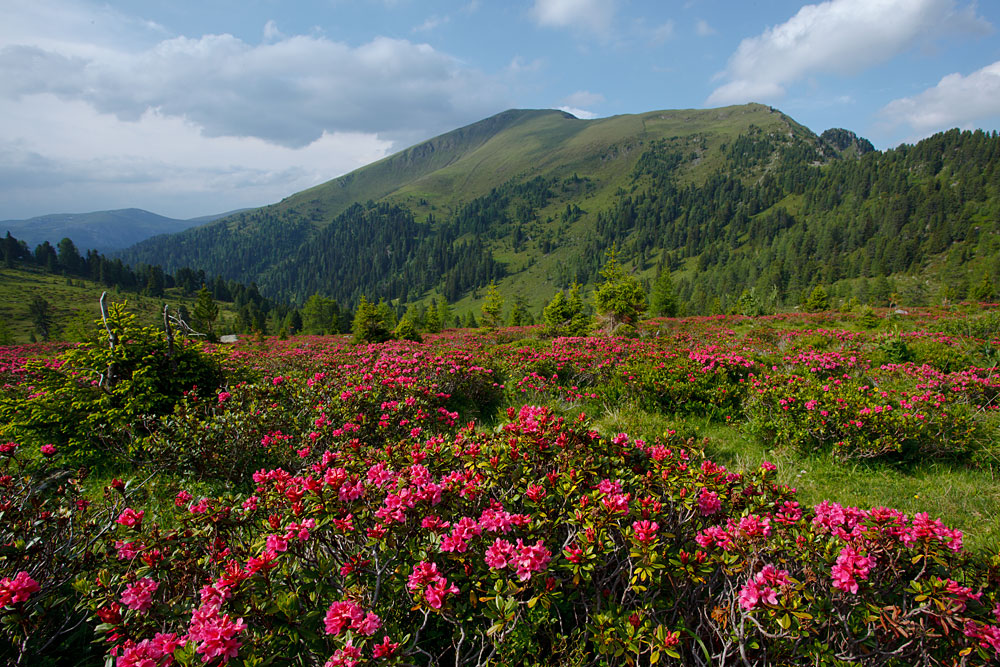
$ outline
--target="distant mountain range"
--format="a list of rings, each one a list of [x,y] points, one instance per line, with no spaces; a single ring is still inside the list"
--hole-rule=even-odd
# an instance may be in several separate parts
[[[81,213],[44,215],[24,220],[10,220],[0,221],[0,236],[8,231],[15,237],[26,242],[32,248],[47,240],[55,247],[62,238],[70,238],[81,252],[92,249],[107,253],[128,247],[148,238],[161,234],[172,234],[231,215],[234,211],[184,220],[169,218],[142,209],[130,208],[126,209]]]
[[[316,292],[352,307],[363,296],[415,303],[443,296],[463,310],[474,306],[488,282],[496,281],[505,295],[537,308],[576,279],[586,287],[596,282],[608,249],[617,247],[620,260],[645,282],[668,270],[688,313],[708,313],[767,302],[772,307],[797,306],[812,287],[824,284],[833,298],[916,304],[984,293],[1000,282],[1000,140],[995,133],[948,131],[911,145],[880,152],[852,131],[836,128],[818,135],[772,107],[750,104],[716,109],[656,111],[586,121],[557,110],[510,110],[429,140],[270,206],[246,210],[179,232],[151,237],[119,253],[125,263],[161,265],[167,272],[186,267],[250,284],[279,301],[300,303]]]

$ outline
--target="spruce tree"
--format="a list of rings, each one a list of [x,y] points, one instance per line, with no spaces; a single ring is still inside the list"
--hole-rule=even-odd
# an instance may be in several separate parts
[[[448,300],[443,295],[438,303],[438,313],[442,328],[444,329],[448,328],[453,319],[457,320],[457,317],[453,316]]]
[[[672,282],[669,268],[664,266],[656,277],[652,289],[650,301],[650,309],[652,314],[661,316],[672,317],[676,316],[678,306],[673,283]]]
[[[595,290],[594,299],[598,328],[612,333],[622,325],[635,326],[646,309],[647,301],[642,285],[636,277],[627,273],[618,261],[616,248],[614,244],[608,254],[608,259],[600,272],[605,281]]]
[[[497,287],[494,281],[491,281],[487,288],[486,298],[481,307],[483,317],[482,326],[488,330],[496,330],[503,324],[502,315],[504,300]]]
[[[210,339],[214,338],[214,326],[219,314],[219,308],[213,297],[211,292],[204,286],[198,291],[193,313],[195,322],[195,326],[208,336]]]
[[[369,302],[366,297],[362,296],[354,317],[352,328],[354,343],[379,343],[390,339],[392,330],[386,327],[384,319],[377,306]],[[386,303],[382,301],[380,305]]]
[[[432,299],[430,306],[427,310],[425,317],[425,323],[426,331],[430,333],[436,333],[441,331],[442,327],[442,322],[438,305],[434,299]]]

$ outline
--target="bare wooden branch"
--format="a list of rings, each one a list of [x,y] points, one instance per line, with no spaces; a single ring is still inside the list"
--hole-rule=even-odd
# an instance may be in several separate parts
[[[102,318],[103,323],[108,334],[109,344],[109,348],[113,351],[118,343],[117,336],[108,324],[108,310],[106,302],[107,295],[107,291],[103,291],[99,301]],[[101,379],[99,383],[99,387],[112,386],[116,383],[116,372],[114,363],[110,361],[107,372]]]
[[[163,317],[165,332],[167,343],[167,354],[172,371],[176,372],[177,368],[174,356],[174,338],[173,331],[171,327],[171,319],[169,315],[169,306],[164,303],[163,312]]]

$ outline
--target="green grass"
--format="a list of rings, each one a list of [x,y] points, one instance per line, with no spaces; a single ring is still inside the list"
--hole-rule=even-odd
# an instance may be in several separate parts
[[[996,469],[977,469],[945,462],[928,462],[906,469],[891,466],[839,461],[830,455],[804,456],[795,452],[776,450],[735,426],[702,418],[678,417],[642,411],[626,406],[594,406],[595,426],[604,434],[623,432],[650,442],[672,430],[685,439],[691,437],[710,459],[735,471],[753,469],[766,460],[776,464],[778,481],[797,489],[800,503],[809,507],[825,500],[866,509],[878,506],[894,507],[911,515],[922,511],[965,533],[965,547],[973,554],[1000,552],[1000,489]],[[577,408],[563,411],[578,415]]]
[[[28,305],[36,295],[49,302],[53,315],[53,329],[52,340],[77,340],[76,333],[90,326],[100,316],[99,299],[106,288],[92,281],[47,273],[36,267],[29,266],[13,269],[0,269],[0,322],[5,323],[15,343],[28,343],[35,330],[28,313]],[[162,299],[108,288],[110,300],[116,302],[128,301],[129,310],[138,316],[142,325],[162,325],[163,303],[168,304],[172,310],[185,305],[190,312],[194,310],[195,296],[183,296],[178,288],[168,290]],[[220,303],[220,322],[236,319],[230,304]]]

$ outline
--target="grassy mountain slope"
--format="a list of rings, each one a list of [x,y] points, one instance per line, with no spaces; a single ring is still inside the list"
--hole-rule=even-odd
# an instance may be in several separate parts
[[[708,110],[662,111],[583,121],[563,112],[548,110],[511,110],[422,143],[332,181],[296,194],[274,205],[240,213],[182,233],[150,239],[121,254],[128,263],[160,263],[168,270],[182,266],[209,267],[229,278],[260,282],[261,288],[287,298],[305,298],[289,289],[283,277],[274,275],[274,268],[301,248],[315,244],[316,234],[357,202],[382,201],[406,207],[419,222],[447,219],[469,203],[506,184],[542,177],[563,182],[575,175],[586,180],[586,187],[566,190],[551,198],[541,212],[554,211],[572,200],[587,210],[582,217],[592,223],[593,213],[611,202],[617,191],[629,185],[628,178],[645,145],[652,141],[672,139],[692,152],[687,180],[696,181],[725,160],[718,154],[720,147],[755,125],[770,133],[792,134],[816,141],[816,136],[784,115],[760,104]],[[502,262],[505,254],[501,243],[490,247]]]
[[[195,267],[246,283],[256,281],[264,294],[295,303],[317,292],[351,305],[363,295],[406,303],[443,295],[462,312],[474,307],[490,279],[537,309],[572,280],[592,285],[607,250],[615,243],[628,267],[649,282],[663,269],[672,271],[681,300],[695,313],[732,308],[744,289],[775,307],[797,305],[808,289],[822,282],[839,298],[854,296],[886,306],[899,287],[914,304],[947,292],[948,298],[965,298],[975,284],[1000,283],[997,219],[1000,206],[1000,140],[984,133],[951,132],[882,153],[848,130],[835,129],[819,136],[771,107],[752,104],[718,109],[661,111],[583,121],[559,111],[509,111],[441,136],[268,207],[248,211],[178,234],[148,240],[122,253],[127,262]]]
[[[35,331],[28,310],[28,305],[36,296],[45,299],[51,307],[53,340],[79,340],[82,332],[91,328],[95,319],[100,317],[99,298],[106,289],[112,302],[128,302],[128,309],[136,314],[142,324],[162,326],[163,305],[167,303],[175,314],[182,305],[192,312],[196,301],[195,295],[183,295],[181,288],[169,288],[161,299],[107,288],[96,282],[76,277],[69,278],[45,272],[42,268],[22,265],[17,268],[0,268],[0,326],[6,329],[12,343],[27,343]],[[223,329],[237,317],[231,303],[219,302],[220,311],[219,328]]]

